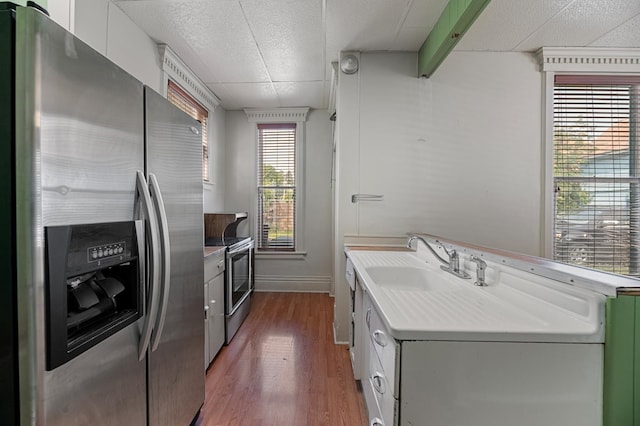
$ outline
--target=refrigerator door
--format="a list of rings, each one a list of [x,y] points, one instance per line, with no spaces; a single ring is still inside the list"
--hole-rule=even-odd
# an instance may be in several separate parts
[[[203,237],[202,176],[201,172],[202,150],[201,137],[199,133],[200,125],[151,89],[145,86],[146,149],[147,171],[152,189],[152,197],[157,201],[164,200],[164,210],[168,227],[169,253],[163,257],[165,261],[170,257],[170,264],[163,266],[165,280],[160,293],[169,297],[160,302],[160,309],[148,359],[149,425],[187,425],[194,418],[204,401],[204,372],[202,368],[204,361],[204,329],[202,307],[205,301],[202,289],[204,280]]]
[[[45,372],[45,295],[44,230],[47,226],[134,220],[136,170],[143,170],[143,87],[139,82],[39,12],[30,8],[18,8],[16,14],[16,237],[19,332],[21,423],[71,426],[92,424],[111,425],[142,425],[146,423],[146,362],[138,360],[139,325],[133,323],[65,364]]]

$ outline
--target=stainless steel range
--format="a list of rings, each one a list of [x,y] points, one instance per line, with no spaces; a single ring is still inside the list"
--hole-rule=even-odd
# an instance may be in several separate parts
[[[250,296],[253,290],[253,279],[254,275],[253,266],[254,242],[250,237],[236,237],[238,223],[247,218],[247,213],[237,213],[223,214],[205,214],[205,246],[226,246],[225,295],[225,343],[229,344],[250,311]]]

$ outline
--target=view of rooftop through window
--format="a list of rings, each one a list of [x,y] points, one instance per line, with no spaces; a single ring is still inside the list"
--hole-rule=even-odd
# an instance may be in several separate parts
[[[554,93],[554,150],[555,220],[554,258],[561,261],[617,273],[636,276],[640,276],[640,252],[638,246],[638,231],[640,227],[640,180],[637,175],[640,162],[638,150],[638,99],[640,79],[557,75]]]

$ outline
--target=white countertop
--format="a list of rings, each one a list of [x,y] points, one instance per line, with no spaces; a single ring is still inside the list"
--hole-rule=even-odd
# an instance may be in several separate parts
[[[604,341],[604,305],[606,297],[598,293],[571,286],[505,266],[488,262],[486,287],[474,286],[475,276],[475,266],[461,258],[461,266],[465,266],[473,279],[465,280],[441,270],[436,260],[423,260],[411,252],[371,251],[360,251],[352,249],[346,253],[356,269],[359,280],[377,308],[393,337],[399,340],[499,341],[535,342],[600,343]],[[420,269],[427,279],[437,285],[432,289],[426,290],[401,283],[378,285],[368,273],[368,268],[377,266],[396,267],[407,267]]]

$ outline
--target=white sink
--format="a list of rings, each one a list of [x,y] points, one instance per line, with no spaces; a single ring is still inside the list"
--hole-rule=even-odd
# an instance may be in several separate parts
[[[433,291],[454,290],[453,286],[446,281],[435,277],[433,272],[426,269],[408,266],[388,266],[369,266],[364,269],[374,283],[378,286],[397,290],[428,291]]]

